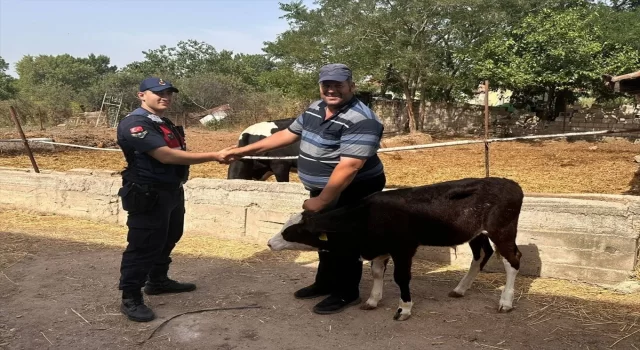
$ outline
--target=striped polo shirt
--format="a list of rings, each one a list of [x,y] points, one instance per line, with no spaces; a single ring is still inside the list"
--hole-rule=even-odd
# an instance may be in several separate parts
[[[301,136],[300,151],[297,170],[299,178],[307,190],[321,190],[326,186],[333,171],[339,162],[341,156],[366,159],[364,166],[358,172],[352,183],[378,176],[384,172],[383,164],[377,155],[384,127],[378,116],[355,97],[327,120],[325,110],[326,105],[322,99],[313,103],[287,128],[293,133]]]

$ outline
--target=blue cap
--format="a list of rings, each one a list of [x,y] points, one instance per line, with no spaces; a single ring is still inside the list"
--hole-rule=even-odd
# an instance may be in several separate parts
[[[350,69],[346,65],[342,64],[329,64],[324,66],[320,69],[319,78],[319,82],[330,80],[333,81],[345,81],[352,78],[352,73]]]
[[[149,90],[153,92],[157,92],[165,90],[170,89],[175,92],[179,92],[179,90],[172,85],[169,81],[159,78],[155,77],[151,77],[142,81],[139,88],[139,91],[142,92]]]

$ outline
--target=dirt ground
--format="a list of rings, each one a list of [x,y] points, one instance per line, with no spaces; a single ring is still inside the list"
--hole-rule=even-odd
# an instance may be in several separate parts
[[[316,315],[310,310],[318,300],[299,301],[292,297],[293,291],[312,282],[316,257],[313,253],[271,253],[265,247],[215,239],[209,236],[186,235],[176,248],[171,275],[185,281],[197,281],[198,289],[192,293],[145,297],[159,318],[147,324],[131,322],[119,313],[118,269],[125,238],[124,227],[56,216],[3,209],[0,216],[0,349],[117,349],[121,348],[168,349],[460,349],[638,349],[640,345],[640,295],[618,293],[585,284],[521,276],[517,277],[515,311],[499,315],[496,310],[504,273],[482,273],[464,298],[454,299],[446,297],[464,273],[433,264],[415,264],[411,287],[415,304],[412,318],[401,323],[392,319],[400,295],[392,279],[392,264],[386,274],[383,299],[378,310],[366,311],[353,307],[335,315]],[[157,328],[170,318],[185,312],[213,308],[257,306],[253,309],[209,311],[179,316]],[[367,298],[371,287],[370,270],[366,264],[360,295]]]
[[[619,140],[597,142],[582,140],[565,141],[555,140],[538,141],[493,143],[490,150],[490,175],[510,178],[518,182],[526,192],[573,193],[640,194],[640,173],[634,157],[640,154],[640,144]],[[388,178],[387,187],[414,186],[467,177],[484,177],[484,145],[471,145],[381,154]],[[125,164],[121,153],[89,150],[81,150],[61,147],[55,152],[37,152],[35,157],[40,169],[64,171],[74,168],[87,168],[121,170]],[[27,137],[50,137],[59,142],[98,147],[115,148],[115,130],[106,128],[77,128],[55,127],[42,131],[26,128]],[[240,130],[224,131],[210,131],[190,127],[187,131],[188,148],[194,151],[207,151],[218,150],[236,143]],[[214,163],[192,165],[190,177],[226,178],[227,166]],[[432,142],[429,135],[419,134],[415,136],[386,137],[383,141],[383,147],[402,146]],[[31,168],[30,161],[24,153],[0,153],[0,166]],[[14,129],[0,129],[0,139],[18,138]],[[297,176],[292,173],[291,182],[298,182]],[[452,140],[435,138],[433,142],[448,141]]]

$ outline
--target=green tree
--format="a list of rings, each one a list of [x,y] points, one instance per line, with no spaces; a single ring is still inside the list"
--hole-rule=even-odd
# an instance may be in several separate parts
[[[620,10],[615,7],[607,6],[602,4],[597,7],[597,16],[595,25],[601,28],[603,37],[606,41],[612,43],[630,47],[636,50],[640,51],[640,25],[640,6],[635,5],[635,8],[631,8],[624,10]],[[637,3],[640,4],[640,0]]]
[[[109,65],[109,58],[102,55],[99,56],[91,55],[87,58],[77,58],[67,54],[54,56],[52,55],[40,55],[36,57],[28,55],[23,57],[16,65],[16,70],[19,76],[19,86],[28,89],[34,86],[45,84],[62,84],[68,86],[77,92],[88,87],[106,74],[115,72],[116,67]]]
[[[611,0],[610,3],[612,8],[619,11],[630,10],[632,10],[640,8],[640,0]]]
[[[530,8],[532,2],[515,0],[368,0],[353,1],[320,0],[316,9],[309,9],[299,1],[280,5],[290,27],[274,41],[266,43],[264,50],[277,61],[304,75],[316,71],[321,65],[332,62],[340,62],[350,65],[359,79],[367,77],[370,86],[379,86],[382,94],[389,90],[402,93],[408,101],[412,101],[419,96],[423,106],[426,99],[453,102],[471,94],[478,81],[470,74],[478,51],[491,34],[507,27],[518,18],[518,13]],[[409,102],[407,106],[410,131],[418,130],[420,118],[416,118]]]
[[[242,99],[242,97],[253,90],[251,86],[244,84],[240,78],[210,72],[186,78],[180,79],[177,83],[180,87],[180,92],[177,96],[177,105],[185,112],[192,110],[204,110],[228,103],[234,106],[237,106],[236,102]]]
[[[95,108],[95,97],[92,92],[92,88],[104,78],[116,71],[117,67],[109,65],[110,59],[104,55],[96,56],[92,54],[85,58],[77,58],[67,54],[54,56],[54,55],[25,56],[15,65],[19,78],[16,83],[19,90],[18,97],[24,110],[40,121],[42,127],[46,121],[57,121],[69,116],[72,112],[71,105],[88,105]]]
[[[231,51],[226,50],[218,51],[209,44],[193,40],[179,41],[176,47],[168,47],[164,45],[157,49],[142,51],[145,56],[145,61],[131,63],[126,67],[127,71],[142,73],[146,76],[157,75],[173,79],[187,78],[208,73],[215,73],[232,76],[240,79],[245,83],[259,88],[259,77],[263,73],[274,69],[275,64],[262,55],[235,54]]]
[[[17,91],[15,87],[15,78],[5,72],[9,69],[9,64],[0,56],[0,100],[7,100],[11,99],[15,97]]]
[[[597,13],[583,7],[575,7],[563,10],[544,9],[528,16],[510,31],[506,31],[494,36],[482,49],[483,58],[475,68],[479,77],[489,79],[494,87],[537,93],[547,93],[549,114],[551,118],[557,117],[558,108],[565,97],[573,91],[591,89],[602,84],[601,75],[606,72],[612,73],[628,71],[638,67],[640,60],[639,52],[630,47],[607,42],[601,29],[597,24]]]
[[[279,91],[282,95],[305,100],[312,100],[318,98],[318,86],[317,79],[318,77],[316,72],[304,72],[298,71],[284,64],[278,64],[275,69],[262,73],[259,77],[259,86],[268,91]]]

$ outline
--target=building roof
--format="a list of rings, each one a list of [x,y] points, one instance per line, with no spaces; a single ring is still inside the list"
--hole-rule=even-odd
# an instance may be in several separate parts
[[[616,92],[620,92],[634,94],[640,94],[640,71],[636,72],[618,76],[604,75],[602,77],[606,85],[611,89]]]

